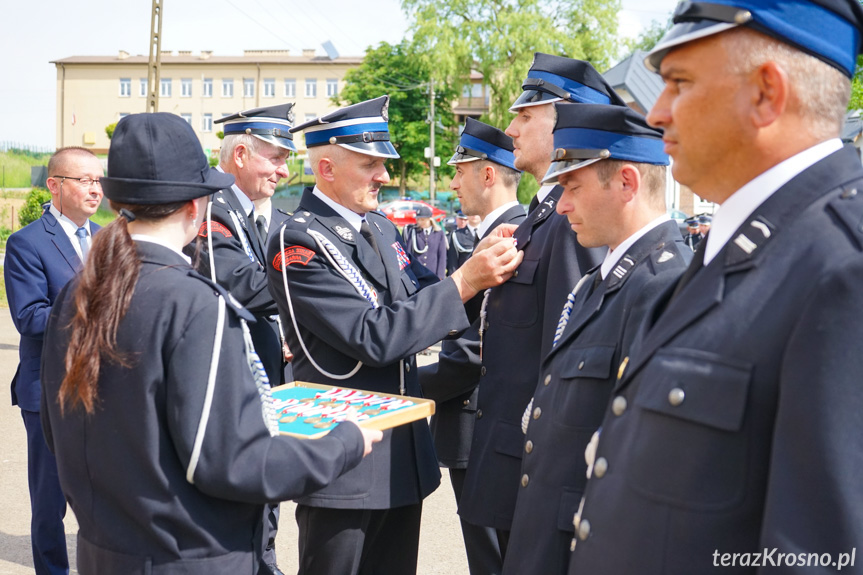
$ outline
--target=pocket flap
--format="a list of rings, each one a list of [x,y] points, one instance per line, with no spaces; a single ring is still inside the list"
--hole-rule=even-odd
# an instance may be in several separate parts
[[[521,459],[524,447],[525,436],[521,429],[520,425],[516,425],[502,421],[498,421],[495,426],[495,435],[494,444],[496,452]]]
[[[560,499],[558,519],[558,529],[566,532],[573,533],[574,529],[573,518],[578,509],[583,494],[583,490],[573,491],[568,490],[563,492]]]
[[[683,349],[664,350],[658,352],[645,368],[641,377],[642,382],[635,396],[635,403],[644,408],[674,417],[727,431],[738,431],[742,425],[752,368],[751,364],[729,360],[711,352]]]
[[[586,377],[591,378],[606,379],[611,375],[615,346],[595,346],[586,348],[568,349],[562,352],[560,375],[563,378]]]
[[[537,268],[538,268],[539,260],[531,260],[525,259],[519,266],[514,275],[510,278],[509,282],[520,284],[533,284]]]

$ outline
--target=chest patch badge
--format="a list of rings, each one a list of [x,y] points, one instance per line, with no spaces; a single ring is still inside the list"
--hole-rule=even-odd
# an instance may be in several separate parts
[[[393,242],[392,246],[396,253],[400,269],[401,270],[405,269],[409,263],[409,259],[407,254],[399,242]]]
[[[213,233],[218,233],[224,236],[224,237],[229,238],[233,236],[232,232],[227,227],[220,223],[213,221],[209,223],[209,227],[211,227]],[[203,222],[199,229],[198,236],[203,237],[208,237],[208,222]]]
[[[278,271],[282,271],[283,267],[292,264],[306,265],[314,255],[315,251],[299,246],[291,246],[284,249],[281,253],[276,255],[272,263],[274,268]]]
[[[344,226],[336,225],[333,229],[340,237],[347,241],[354,241],[354,235],[352,230]]]

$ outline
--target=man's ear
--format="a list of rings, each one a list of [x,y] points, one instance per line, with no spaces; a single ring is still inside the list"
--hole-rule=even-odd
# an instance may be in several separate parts
[[[323,157],[318,161],[317,170],[317,176],[326,181],[331,182],[335,180],[335,164],[329,157]]]
[[[489,187],[493,186],[496,181],[497,171],[493,164],[488,163],[483,169],[483,173],[484,177],[483,180],[485,186]]]
[[[762,128],[769,126],[786,110],[788,103],[790,86],[787,74],[783,68],[775,62],[770,61],[763,64],[753,71],[748,79],[752,89],[752,105],[751,118],[755,127]]]
[[[238,144],[233,151],[232,158],[237,168],[243,168],[249,161],[250,155],[250,151],[245,144]]]
[[[640,173],[636,167],[630,164],[624,164],[617,173],[616,178],[619,182],[622,198],[625,202],[629,202],[633,200],[640,191],[642,182]]]

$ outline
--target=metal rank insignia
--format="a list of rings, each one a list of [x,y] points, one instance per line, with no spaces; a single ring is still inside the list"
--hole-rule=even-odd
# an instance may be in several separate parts
[[[341,225],[337,225],[332,228],[341,238],[347,241],[354,242],[354,232],[350,229]]]

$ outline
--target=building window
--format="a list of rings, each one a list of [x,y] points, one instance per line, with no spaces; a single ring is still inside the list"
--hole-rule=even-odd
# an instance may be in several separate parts
[[[327,97],[334,97],[338,95],[338,79],[327,79],[326,81],[327,93]]]
[[[123,119],[124,118],[130,114],[128,113],[119,113],[118,116],[118,121]]]
[[[148,93],[148,82],[147,78],[140,78],[139,91],[139,97],[147,97]]]
[[[312,113],[306,113],[305,115],[305,119],[304,123],[309,122],[314,120],[318,117],[316,114]]]
[[[252,78],[243,78],[243,98],[253,98],[255,94],[255,80]]]
[[[202,115],[201,132],[211,132],[213,127],[213,119],[211,113],[206,113]]]
[[[305,83],[305,97],[310,98],[315,98],[317,93],[317,83],[315,78],[306,78]]]
[[[120,97],[131,97],[131,78],[120,78],[119,93]]]
[[[190,126],[192,123],[192,114],[188,113],[181,113],[181,118],[187,122]]]
[[[212,97],[213,89],[213,82],[212,78],[204,78],[202,81],[202,97]]]
[[[275,96],[275,78],[263,79],[263,96],[266,97],[271,98]]]
[[[234,94],[234,88],[233,79],[222,79],[222,97],[232,98]]]
[[[296,80],[292,78],[289,79],[285,79],[284,84],[284,96],[287,98],[296,98]]]
[[[181,81],[181,97],[192,97],[192,78],[182,78]]]
[[[162,78],[160,84],[160,97],[171,97],[172,91],[172,80],[169,78]]]

